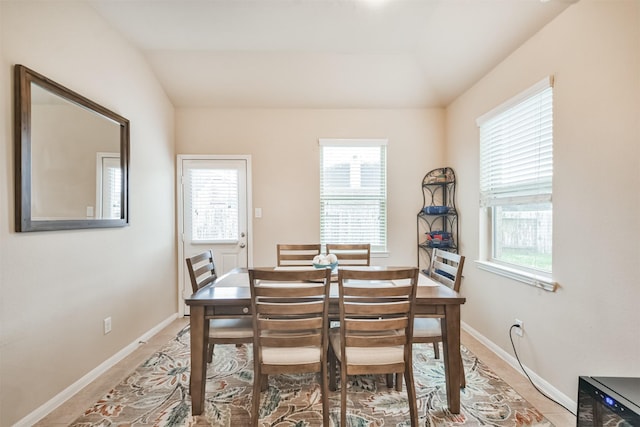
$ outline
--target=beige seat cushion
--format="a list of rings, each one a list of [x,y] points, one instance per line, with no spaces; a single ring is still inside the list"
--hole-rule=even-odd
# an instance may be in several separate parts
[[[415,317],[414,322],[413,337],[421,337],[425,338],[430,337],[436,337],[441,336],[441,326],[439,318],[423,318]]]
[[[404,346],[391,346],[387,347],[346,347],[346,355],[349,365],[382,365],[400,363],[404,361]],[[341,361],[341,340],[339,328],[332,328],[330,332],[330,342],[339,361]]]
[[[225,338],[249,338],[253,337],[253,327],[252,320],[249,316],[245,318],[229,319],[214,319],[210,320],[209,337],[218,339]]]
[[[289,348],[275,347],[262,347],[262,360],[264,364],[273,365],[294,365],[301,364],[316,363],[320,361],[321,351],[321,347],[293,347]]]

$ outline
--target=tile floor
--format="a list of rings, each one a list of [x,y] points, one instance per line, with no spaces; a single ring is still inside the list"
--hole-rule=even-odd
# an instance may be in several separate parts
[[[133,370],[167,342],[181,329],[188,323],[188,318],[179,318],[126,358],[37,423],[35,427],[54,427],[67,426],[108,391],[108,389],[121,381]],[[463,344],[476,355],[529,402],[538,409],[557,427],[570,427],[576,425],[575,416],[560,406],[552,402],[541,395],[533,388],[526,377],[499,358],[489,349],[468,334],[463,331],[461,339]],[[196,425],[208,425],[201,424],[202,420]]]

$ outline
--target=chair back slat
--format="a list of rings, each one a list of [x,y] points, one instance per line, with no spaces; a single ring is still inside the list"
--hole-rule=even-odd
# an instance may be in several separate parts
[[[311,329],[318,329],[322,328],[323,318],[319,317],[311,318],[306,317],[298,319],[293,318],[281,319],[265,319],[261,318],[257,320],[261,329],[268,329],[276,331],[288,331],[292,329],[300,330]]]
[[[313,263],[313,259],[315,256],[320,254],[321,248],[321,244],[277,244],[277,266],[304,266],[306,265],[311,266]]]
[[[296,297],[297,298],[318,296],[317,295],[323,292],[324,284],[313,283],[304,281],[304,286],[300,286],[300,283],[293,284],[287,283],[262,283],[254,288],[256,296],[267,296],[273,298],[281,297],[286,298]]]
[[[312,313],[322,313],[324,303],[323,301],[295,302],[291,302],[292,298],[296,297],[292,295],[292,297],[286,300],[279,297],[277,302],[265,302],[268,300],[258,300],[259,307],[261,315],[267,315],[276,316],[281,315],[284,317],[291,317],[295,315],[308,315]]]
[[[408,326],[408,318],[405,316],[402,317],[383,319],[372,319],[366,318],[362,319],[352,318],[346,321],[345,327],[351,331],[364,331],[381,330],[399,330]]]
[[[398,346],[407,344],[408,338],[403,334],[401,335],[379,335],[375,336],[363,335],[346,335],[345,340],[345,347],[379,347]]]
[[[411,303],[408,301],[386,302],[386,297],[384,302],[371,300],[367,300],[356,302],[349,302],[345,301],[344,304],[345,313],[351,316],[359,316],[394,315],[401,315],[408,312]]]
[[[383,281],[373,282],[369,281],[364,283],[358,283],[357,285],[345,287],[344,290],[345,300],[354,297],[365,297],[370,296],[379,298],[383,297],[406,296],[411,290],[411,285],[394,285],[392,281]]]
[[[322,339],[322,333],[309,333],[301,336],[290,336],[286,335],[272,336],[266,336],[261,338],[262,347],[279,347],[284,349],[288,349],[302,347],[308,347],[312,346],[321,347]]]
[[[366,244],[326,244],[326,248],[327,254],[334,254],[338,259],[339,266],[370,266],[370,244]]]

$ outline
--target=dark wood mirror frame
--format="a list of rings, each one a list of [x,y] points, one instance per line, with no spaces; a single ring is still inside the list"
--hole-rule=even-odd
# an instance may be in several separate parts
[[[22,65],[17,64],[14,68],[14,89],[15,171],[15,226],[17,232],[61,230],[120,227],[127,226],[129,222],[128,207],[129,145],[129,121],[123,117]],[[44,219],[32,218],[32,102],[31,91],[32,83],[52,94],[119,125],[119,148],[121,179],[119,218]],[[65,126],[73,126],[73,123],[65,123]]]

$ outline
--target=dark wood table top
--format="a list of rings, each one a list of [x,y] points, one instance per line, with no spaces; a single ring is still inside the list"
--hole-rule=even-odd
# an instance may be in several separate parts
[[[213,304],[218,305],[235,305],[242,302],[250,303],[250,290],[247,269],[235,269],[218,278],[214,284],[206,286],[185,300],[187,305],[193,306],[198,305],[209,306]],[[416,295],[416,305],[429,305],[464,304],[467,299],[446,286],[434,281],[421,273],[419,284]],[[332,284],[330,297],[337,302],[338,296],[338,289],[337,284]],[[373,267],[377,269],[386,267]]]

